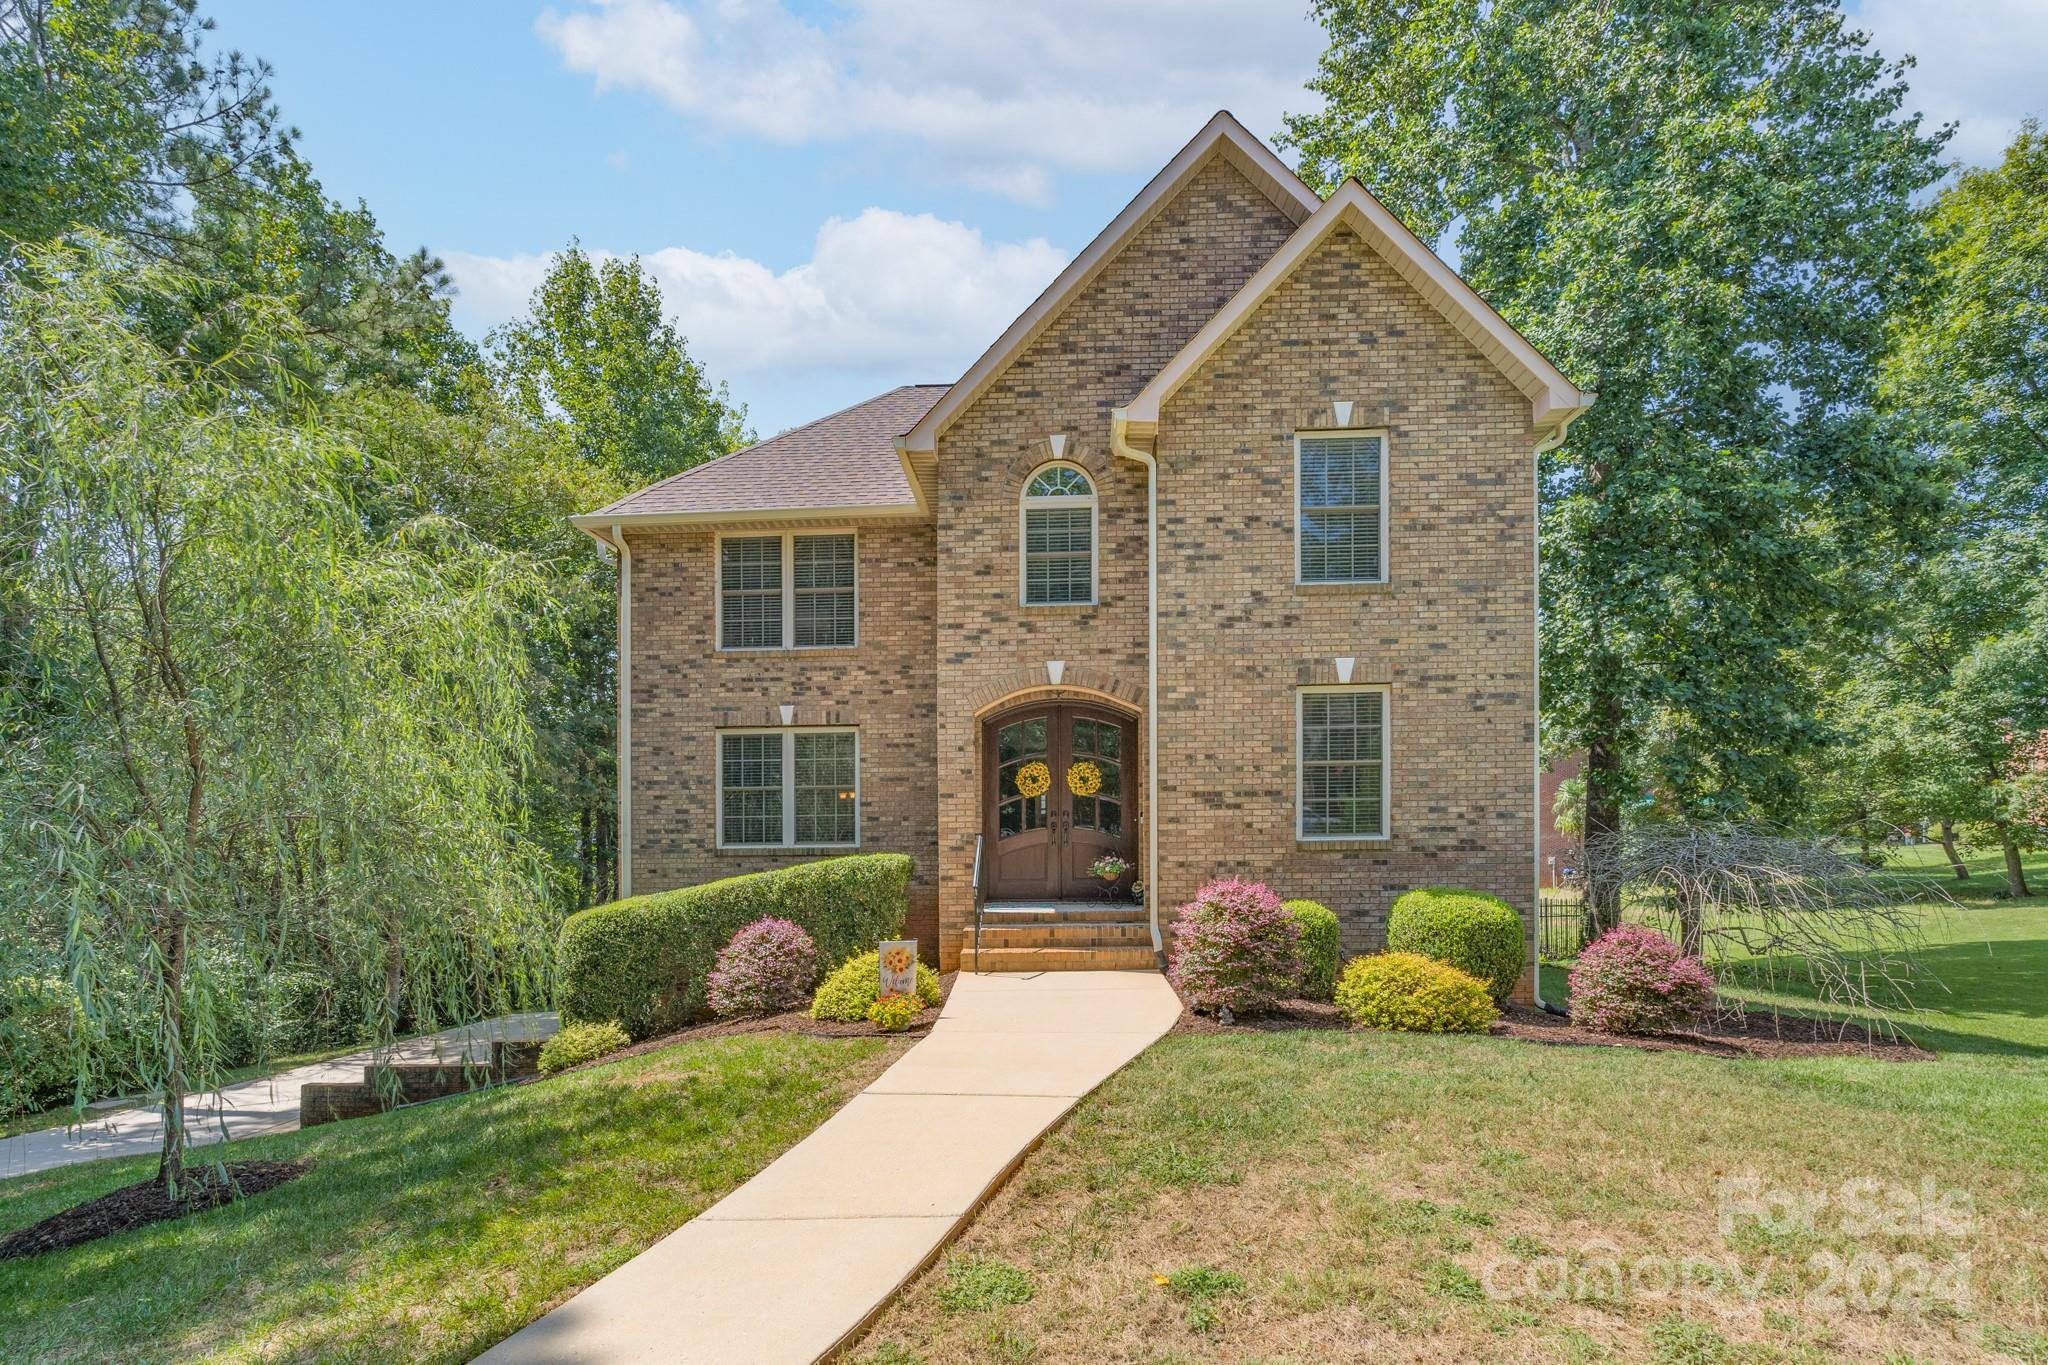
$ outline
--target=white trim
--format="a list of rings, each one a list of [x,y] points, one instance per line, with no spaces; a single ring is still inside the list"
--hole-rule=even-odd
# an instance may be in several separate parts
[[[784,531],[720,532],[715,535],[711,574],[714,591],[712,630],[713,652],[723,654],[765,654],[795,652],[809,653],[853,650],[859,647],[861,610],[860,591],[861,546],[859,528],[840,526]],[[795,604],[794,541],[798,538],[819,538],[850,535],[854,542],[854,640],[844,645],[796,645],[795,640]],[[727,539],[751,540],[777,538],[781,540],[781,572],[782,644],[769,646],[726,646],[723,641],[723,546]]]
[[[1224,155],[1298,225],[1312,218],[1321,201],[1284,162],[1226,111],[1219,111],[1080,253],[903,438],[901,448],[913,454],[935,452],[938,439],[954,420],[1002,374],[1013,360],[1042,332],[1069,300],[1094,279],[1126,243],[1145,227],[1214,153]]]
[[[860,848],[863,805],[861,786],[861,744],[859,727],[842,725],[793,725],[787,726],[725,727],[713,730],[715,846],[719,851],[760,852],[844,850]],[[796,843],[795,737],[799,734],[821,734],[825,733],[851,733],[854,737],[854,762],[855,838],[849,843]],[[781,799],[784,840],[778,843],[727,843],[723,823],[723,741],[727,736],[782,735]]]
[[[1018,599],[1020,607],[1031,609],[1096,606],[1099,598],[1100,518],[1100,496],[1096,483],[1085,468],[1071,461],[1051,460],[1037,465],[1026,474],[1019,494],[1018,517]],[[1028,599],[1028,512],[1032,510],[1068,510],[1085,501],[1090,515],[1089,594],[1085,601],[1033,602]],[[1038,476],[1053,468],[1070,469],[1081,477],[1090,491],[1085,495],[1031,496],[1027,492]]]
[[[1330,430],[1312,429],[1295,431],[1292,477],[1294,537],[1294,581],[1297,586],[1329,587],[1384,585],[1391,581],[1390,568],[1391,557],[1389,504],[1390,486],[1390,434],[1384,427]],[[1302,523],[1303,519],[1301,457],[1303,441],[1325,438],[1378,438],[1381,446],[1379,462],[1379,573],[1375,578],[1306,580],[1302,573]]]
[[[1296,809],[1295,838],[1300,843],[1329,843],[1384,842],[1391,839],[1391,775],[1393,760],[1391,689],[1388,684],[1339,684],[1335,685],[1304,685],[1296,688],[1293,753],[1296,776]],[[1381,696],[1382,772],[1381,795],[1381,830],[1376,834],[1351,833],[1314,835],[1305,833],[1305,764],[1303,753],[1304,698],[1310,694],[1336,694],[1341,693],[1375,693]]]
[[[598,513],[568,517],[569,524],[601,538],[601,529],[617,526],[708,526],[772,522],[823,521],[837,523],[852,519],[895,519],[927,516],[927,509],[915,503],[905,504],[842,504],[688,512],[651,512],[610,515]]]
[[[1112,413],[1110,441],[1113,452],[1142,466],[1146,472],[1146,518],[1147,564],[1146,584],[1147,662],[1145,722],[1146,734],[1142,756],[1146,787],[1144,809],[1145,853],[1145,906],[1151,944],[1155,954],[1163,951],[1164,945],[1159,923],[1158,790],[1158,604],[1157,495],[1160,469],[1155,456],[1129,443],[1120,408]]]
[[[1150,435],[1157,427],[1163,405],[1337,227],[1349,225],[1531,400],[1531,425],[1540,432],[1559,432],[1594,402],[1594,395],[1577,388],[1354,178],[1345,181],[1219,312],[1208,321],[1122,411],[1135,435]]]
[[[621,526],[614,524],[609,529],[609,538],[618,553],[616,702],[617,706],[615,772],[617,786],[615,821],[615,862],[618,880],[618,898],[622,900],[632,896],[633,811],[632,806],[632,557]]]

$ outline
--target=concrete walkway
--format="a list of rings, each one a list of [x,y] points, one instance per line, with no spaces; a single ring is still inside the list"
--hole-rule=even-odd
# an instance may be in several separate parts
[[[293,1130],[298,1127],[301,1087],[310,1082],[361,1082],[363,1069],[375,1059],[367,1050],[222,1087],[221,1091],[187,1096],[188,1143],[194,1146]],[[0,1140],[0,1179],[103,1158],[157,1154],[162,1146],[161,1110],[145,1105],[92,1117],[78,1127],[44,1129]],[[404,1041],[384,1057],[390,1061],[488,1064],[493,1040],[516,1041],[550,1037],[559,1025],[555,1014],[550,1012],[514,1015]]]
[[[1057,1119],[1170,1028],[1181,1013],[1178,999],[1158,972],[1065,972],[1028,975],[960,975],[932,1032],[817,1130],[725,1199],[589,1288],[478,1358],[478,1365],[620,1365],[628,1362],[748,1362],[753,1365],[815,1361],[856,1330],[937,1252]]]

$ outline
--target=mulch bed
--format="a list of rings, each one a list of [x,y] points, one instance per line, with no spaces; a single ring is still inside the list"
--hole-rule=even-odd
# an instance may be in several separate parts
[[[638,1043],[582,1065],[587,1066],[607,1064],[685,1042],[710,1038],[776,1032],[826,1038],[877,1037],[921,1037],[929,1032],[953,986],[957,973],[947,973],[940,976],[941,1005],[926,1009],[914,1018],[908,1028],[889,1035],[865,1020],[849,1023],[813,1020],[805,1007],[773,1015],[700,1023]],[[584,1068],[576,1067],[555,1074],[565,1075]]]
[[[1540,1045],[1632,1048],[1651,1051],[1682,1051],[1729,1058],[1781,1058],[1835,1056],[1869,1057],[1893,1061],[1930,1060],[1936,1055],[1901,1038],[1872,1034],[1859,1026],[1793,1016],[1757,1012],[1716,1020],[1695,1030],[1644,1037],[1631,1037],[1603,1034],[1573,1025],[1569,1020],[1528,1005],[1511,1003],[1489,1031],[1492,1035]],[[1185,1005],[1172,1034],[1270,1033],[1303,1030],[1343,1030],[1350,1026],[1332,1003],[1309,1000],[1287,1000],[1272,1012],[1226,1025]]]
[[[132,1184],[72,1207],[0,1239],[0,1261],[43,1254],[82,1245],[107,1236],[204,1211],[272,1189],[302,1175],[313,1166],[311,1160],[253,1160],[226,1163],[226,1181],[216,1165],[188,1169],[181,1197],[172,1201],[154,1179]]]

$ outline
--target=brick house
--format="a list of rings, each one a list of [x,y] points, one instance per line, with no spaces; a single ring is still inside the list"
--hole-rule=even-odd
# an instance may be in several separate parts
[[[1392,899],[1414,885],[1462,884],[1498,893],[1530,917],[1537,878],[1535,457],[1591,402],[1355,181],[1323,201],[1228,114],[1217,114],[954,384],[905,386],[656,484],[576,521],[620,559],[622,891],[646,892],[862,847],[913,855],[910,928],[943,970],[973,962],[975,922],[985,900],[983,965],[1149,964],[1171,910],[1212,874],[1240,872],[1337,910],[1347,954],[1378,947]],[[1090,872],[1103,853],[1120,854],[1144,883],[1144,906]]]

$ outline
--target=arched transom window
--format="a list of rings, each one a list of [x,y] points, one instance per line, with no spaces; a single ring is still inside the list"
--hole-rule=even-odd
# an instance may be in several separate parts
[[[1093,604],[1096,593],[1095,547],[1097,498],[1093,485],[1081,468],[1058,462],[1033,471],[1024,488],[1021,519],[1022,565],[1022,600],[1025,605],[1058,605]]]

